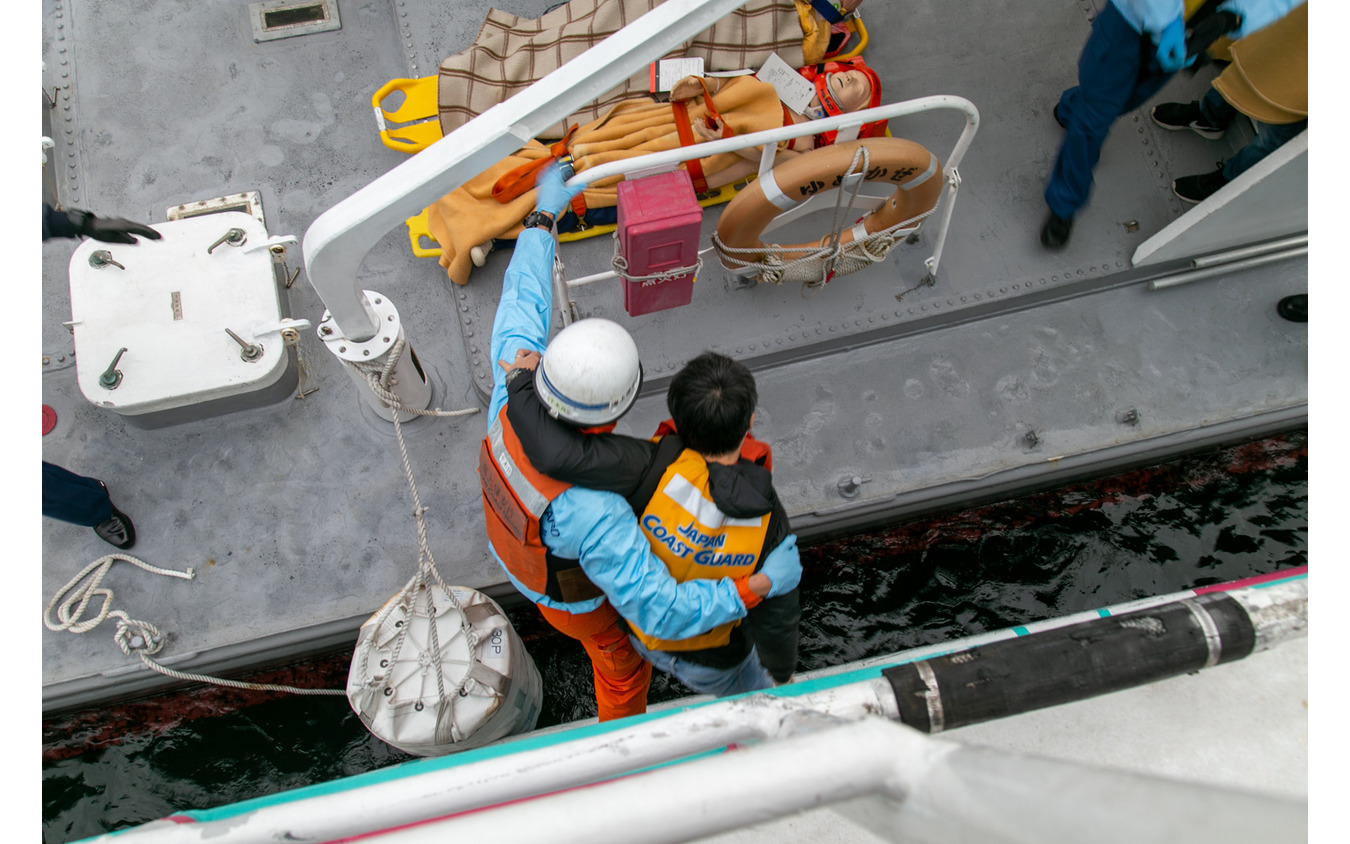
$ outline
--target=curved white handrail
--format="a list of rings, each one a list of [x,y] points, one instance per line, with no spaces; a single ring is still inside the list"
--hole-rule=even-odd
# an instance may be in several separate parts
[[[302,244],[306,273],[343,337],[358,342],[374,337],[380,325],[356,278],[360,262],[379,240],[406,219],[509,154],[586,103],[614,87],[646,63],[707,28],[741,4],[742,0],[669,0],[513,97],[491,108],[320,215],[306,231]]]

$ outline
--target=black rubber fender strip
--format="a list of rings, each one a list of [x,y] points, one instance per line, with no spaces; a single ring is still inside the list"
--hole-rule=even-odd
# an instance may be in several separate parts
[[[1224,593],[1211,593],[1149,609],[1087,621],[884,669],[882,673],[894,691],[902,723],[925,732],[933,733],[1121,690],[1242,658],[1252,653],[1256,633],[1244,607]]]

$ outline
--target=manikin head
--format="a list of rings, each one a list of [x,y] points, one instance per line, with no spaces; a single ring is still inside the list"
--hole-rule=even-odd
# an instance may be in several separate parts
[[[812,101],[825,116],[833,116],[875,107],[881,105],[881,84],[878,74],[859,57],[849,60],[828,62],[802,68],[799,72],[816,88],[816,98]],[[863,138],[884,136],[887,126],[885,120],[864,124],[860,129],[858,137]],[[826,143],[833,143],[837,132],[823,133]]]

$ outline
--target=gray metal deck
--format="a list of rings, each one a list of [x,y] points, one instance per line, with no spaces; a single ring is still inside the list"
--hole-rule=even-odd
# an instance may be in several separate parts
[[[741,287],[717,266],[704,271],[691,307],[629,319],[615,285],[583,287],[574,297],[581,315],[614,318],[633,330],[651,380],[619,431],[646,436],[664,415],[664,381],[688,358],[709,347],[744,360],[756,370],[761,397],[756,433],[774,446],[778,488],[801,535],[854,527],[1158,459],[1203,445],[1303,424],[1307,413],[1307,331],[1274,313],[1280,297],[1308,290],[1303,259],[1155,292],[1128,260],[1136,246],[1186,210],[1167,187],[1174,176],[1206,171],[1245,142],[1236,132],[1220,143],[1155,129],[1144,110],[1119,122],[1102,154],[1095,194],[1064,253],[1046,253],[1036,240],[1045,211],[1041,193],[1061,132],[1049,113],[1060,89],[1072,83],[1093,2],[1046,0],[1033,15],[1008,0],[952,4],[872,0],[862,8],[873,38],[865,58],[881,72],[886,102],[932,94],[963,95],[981,109],[981,128],[960,170],[964,180],[937,285],[894,298],[921,278],[933,233],[873,269],[838,280],[808,299],[795,287]],[[135,556],[160,567],[197,569],[194,582],[157,578],[121,563],[106,579],[116,607],[171,634],[160,661],[181,670],[228,671],[354,640],[355,627],[404,584],[417,563],[416,533],[391,425],[376,418],[310,331],[301,342],[313,395],[213,419],[147,431],[87,402],[76,387],[66,271],[74,240],[43,244],[42,399],[60,418],[42,444],[44,459],[104,480],[138,529]],[[249,190],[260,190],[270,234],[300,236],[319,214],[405,159],[380,143],[369,107],[369,95],[391,77],[432,75],[440,58],[468,46],[488,3],[341,2],[341,30],[254,44],[244,2],[183,5],[169,0],[43,0],[47,90],[60,86],[51,118],[61,202],[101,214],[161,223],[169,206]],[[384,238],[362,264],[361,284],[394,298],[441,407],[482,406],[490,360],[474,364],[465,325],[490,326],[507,254],[494,254],[464,289],[450,284],[434,260],[413,258],[401,227]],[[450,581],[499,588],[504,578],[487,555],[474,462],[486,421],[482,414],[455,420],[419,420],[404,426],[439,568]],[[107,624],[83,636],[43,631],[44,709],[72,707],[153,689],[165,681],[116,649]],[[44,601],[87,563],[111,550],[88,529],[42,519]],[[962,125],[953,112],[892,121],[891,130],[946,155]],[[572,277],[607,269],[610,241],[600,238],[561,247]],[[317,322],[324,307],[303,275],[289,292],[291,314]],[[1210,72],[1173,79],[1157,100],[1195,98],[1209,82]],[[856,499],[842,498],[835,485],[850,474],[869,478]],[[538,15],[549,3],[499,3],[512,12]],[[1139,424],[1118,421],[1133,409]]]

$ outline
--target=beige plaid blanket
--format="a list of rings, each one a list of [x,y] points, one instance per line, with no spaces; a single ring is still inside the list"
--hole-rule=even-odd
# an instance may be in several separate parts
[[[504,204],[493,197],[492,189],[500,177],[521,164],[552,157],[549,147],[534,141],[428,207],[428,230],[442,248],[440,263],[454,283],[467,284],[472,267],[469,249],[493,238],[514,238],[522,231],[522,219],[536,207],[536,191],[532,188]],[[671,105],[636,99],[618,103],[599,119],[580,126],[568,144],[577,173],[610,162],[681,146]],[[717,112],[738,135],[782,126],[784,112],[776,92],[770,84],[748,76],[726,80],[713,96]],[[591,185],[582,193],[588,208],[612,207],[616,204],[618,176]],[[718,178],[723,170],[744,159],[732,152],[699,159],[712,187],[728,182]],[[698,122],[709,114],[704,96],[687,101],[688,119]]]
[[[532,20],[492,9],[471,48],[445,59],[440,65],[438,84],[438,115],[443,134],[448,134],[479,114],[530,85],[656,6],[662,0],[572,0]],[[708,29],[668,53],[666,57],[703,57],[706,71],[758,68],[773,51],[795,68],[822,60],[829,38],[829,26],[802,0],[752,0]],[[566,124],[592,121],[620,101],[649,93],[649,71],[644,69],[619,86],[586,106],[541,137],[561,138]]]

